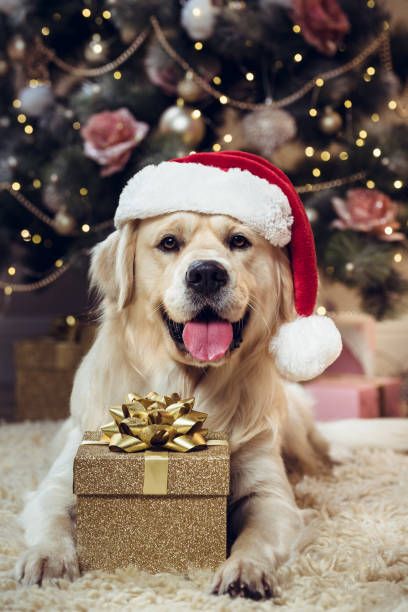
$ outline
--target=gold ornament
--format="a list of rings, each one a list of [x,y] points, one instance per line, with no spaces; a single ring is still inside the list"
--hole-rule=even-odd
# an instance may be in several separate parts
[[[188,102],[195,102],[199,100],[206,95],[202,88],[194,81],[190,72],[187,72],[184,78],[179,82],[177,87],[178,95]]]
[[[57,212],[54,218],[54,226],[58,234],[65,236],[71,234],[75,229],[76,223],[74,218],[67,212],[65,208],[63,208]]]
[[[294,137],[297,131],[296,123],[293,117],[286,111],[267,106],[249,113],[242,120],[243,133],[247,146],[256,151],[269,158],[276,149]]]
[[[7,46],[7,52],[10,59],[14,61],[20,61],[24,59],[26,52],[26,43],[21,35],[17,34],[17,35],[13,36]]]
[[[342,128],[343,122],[341,115],[330,106],[325,108],[321,117],[319,120],[319,127],[322,132],[328,135],[334,135]]]
[[[204,136],[205,132],[205,124],[200,112],[196,113],[193,108],[185,107],[171,106],[162,113],[159,123],[159,132],[162,134],[175,134],[180,136],[185,144],[189,146],[194,146],[200,143]]]
[[[286,143],[277,148],[273,153],[271,157],[271,161],[285,172],[292,172],[296,170],[304,160],[304,144],[297,140]]]

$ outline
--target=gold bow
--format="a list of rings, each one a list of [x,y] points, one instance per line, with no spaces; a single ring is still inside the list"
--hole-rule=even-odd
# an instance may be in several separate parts
[[[170,396],[151,392],[144,397],[130,392],[122,405],[112,406],[109,411],[114,420],[101,427],[105,440],[109,440],[109,448],[113,451],[135,452],[144,451],[148,449],[184,452],[206,448],[207,444],[206,436],[209,432],[201,427],[208,416],[205,412],[193,411],[194,398],[182,399],[179,394],[174,393]]]

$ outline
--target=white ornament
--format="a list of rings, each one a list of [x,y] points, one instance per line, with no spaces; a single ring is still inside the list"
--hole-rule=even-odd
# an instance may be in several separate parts
[[[18,96],[21,101],[21,110],[33,117],[39,117],[54,103],[54,96],[50,85],[43,84],[33,87],[29,86],[24,88],[20,91]]]
[[[275,108],[267,105],[262,108],[253,111],[245,115],[242,121],[243,134],[247,145],[252,149],[269,158],[276,149],[291,139],[296,135],[297,129],[295,119],[287,111]]]
[[[216,18],[219,10],[217,7],[213,6],[211,0],[187,0],[182,9],[181,16],[181,22],[190,37],[194,40],[205,40],[212,36]]]

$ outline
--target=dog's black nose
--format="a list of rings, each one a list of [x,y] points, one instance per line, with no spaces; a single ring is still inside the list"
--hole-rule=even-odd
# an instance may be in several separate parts
[[[188,287],[203,295],[211,295],[217,292],[222,287],[226,285],[228,281],[228,274],[226,269],[218,262],[211,260],[197,260],[190,265],[186,273],[186,283]]]

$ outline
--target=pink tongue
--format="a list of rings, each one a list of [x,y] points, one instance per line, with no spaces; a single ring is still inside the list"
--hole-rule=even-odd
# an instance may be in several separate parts
[[[196,359],[202,361],[215,361],[225,355],[233,339],[233,332],[231,323],[224,321],[202,322],[192,321],[185,324],[183,332],[183,340],[186,347],[192,356]]]

